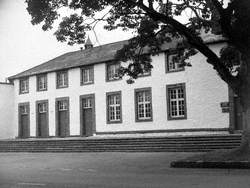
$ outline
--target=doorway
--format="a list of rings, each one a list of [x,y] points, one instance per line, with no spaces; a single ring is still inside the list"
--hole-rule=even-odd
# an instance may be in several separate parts
[[[49,132],[48,119],[48,100],[41,100],[36,102],[37,116],[37,137],[39,137],[44,138],[49,136]]]
[[[95,98],[94,94],[90,94],[88,95],[84,95],[80,96],[80,125],[81,123],[80,130],[81,128],[80,132],[82,136],[92,136],[95,132]]]
[[[20,103],[18,107],[19,121],[18,137],[21,138],[28,138],[30,135],[30,112],[29,103]]]
[[[68,97],[64,97],[62,98],[57,98],[56,101],[56,135],[60,137],[65,137],[69,136],[69,99]]]

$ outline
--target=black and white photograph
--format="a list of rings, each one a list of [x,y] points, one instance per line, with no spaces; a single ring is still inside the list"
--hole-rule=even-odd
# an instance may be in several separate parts
[[[250,188],[250,0],[0,0],[0,188],[184,188]]]

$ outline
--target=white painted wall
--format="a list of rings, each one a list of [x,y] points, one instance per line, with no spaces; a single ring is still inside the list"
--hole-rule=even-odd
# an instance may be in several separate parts
[[[2,83],[0,83],[0,139],[14,138],[16,135],[15,130],[16,128],[14,120],[14,86],[10,84]]]
[[[29,79],[30,87],[30,93],[19,95],[19,80],[14,80],[15,90],[15,125],[17,130],[18,124],[17,115],[18,103],[25,102],[30,102],[30,107],[31,117],[30,126],[31,136],[35,136],[36,119],[35,102],[38,100],[49,99],[49,132],[50,136],[55,136],[55,98],[60,97],[70,97],[70,135],[80,135],[80,123],[79,100],[80,95],[95,93],[96,105],[96,132],[124,131],[153,130],[184,129],[195,128],[229,128],[229,113],[221,113],[220,102],[228,101],[228,90],[227,86],[218,76],[211,66],[206,63],[204,56],[197,54],[191,58],[192,67],[186,67],[184,71],[165,74],[165,58],[163,53],[158,56],[154,56],[152,65],[154,66],[151,76],[138,78],[134,84],[128,85],[124,79],[119,81],[105,82],[105,64],[98,64],[94,66],[94,70],[95,84],[91,85],[80,86],[80,68],[69,69],[69,87],[64,89],[56,89],[55,73],[48,73],[48,91],[40,92],[36,92],[36,77],[32,75]],[[175,120],[167,121],[166,85],[171,84],[176,84],[178,83],[186,83],[187,115],[187,120]],[[152,87],[153,115],[153,122],[135,122],[134,95],[134,88]],[[106,124],[106,92],[122,91],[122,116],[123,122],[118,124]],[[213,44],[212,47],[215,52],[218,53],[223,44]]]

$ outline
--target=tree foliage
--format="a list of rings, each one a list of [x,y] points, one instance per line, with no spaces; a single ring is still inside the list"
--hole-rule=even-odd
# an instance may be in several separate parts
[[[145,69],[149,71],[152,67],[150,58],[147,54],[149,53],[154,55],[160,53],[162,44],[177,39],[182,39],[180,46],[185,48],[179,56],[183,62],[183,66],[190,65],[185,60],[199,51],[207,58],[207,62],[212,65],[222,79],[231,86],[236,93],[241,93],[241,89],[250,84],[248,80],[250,67],[250,34],[250,0],[25,0],[28,6],[27,9],[32,19],[32,24],[38,24],[42,23],[42,30],[50,30],[54,25],[54,21],[60,18],[60,8],[67,8],[75,12],[62,19],[55,34],[58,40],[65,42],[71,45],[84,43],[87,31],[94,29],[95,25],[100,21],[105,22],[104,28],[108,30],[114,30],[118,28],[125,30],[133,30],[136,35],[130,39],[128,44],[116,54],[116,58],[122,61],[127,61],[131,62],[128,67],[122,69],[121,74],[126,74],[130,76],[132,80]],[[219,34],[227,39],[228,45],[221,50],[220,55],[216,55],[204,42],[200,36],[201,32],[212,32],[217,35]],[[181,16],[185,16],[185,20],[180,19]]]

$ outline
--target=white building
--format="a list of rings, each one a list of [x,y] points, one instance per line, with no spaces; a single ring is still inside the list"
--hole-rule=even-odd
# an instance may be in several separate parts
[[[234,117],[228,116],[236,112],[228,113],[227,106],[230,97],[228,87],[219,77],[216,72],[206,61],[205,57],[199,53],[189,59],[193,67],[179,67],[177,63],[173,63],[172,59],[177,51],[173,43],[163,46],[163,52],[156,56],[152,56],[153,70],[138,78],[134,84],[126,84],[126,78],[120,79],[115,76],[120,64],[113,59],[116,51],[122,47],[126,41],[122,41],[92,48],[89,44],[87,49],[68,53],[9,78],[13,84],[13,104],[9,110],[13,112],[7,123],[10,127],[14,127],[12,135],[23,138],[28,137],[48,137],[89,136],[95,134],[137,133],[180,132],[204,131],[211,132],[227,131],[233,128]],[[208,40],[209,47],[217,53],[225,43],[221,41]]]

